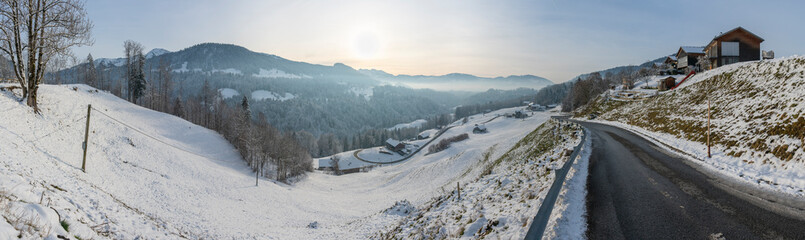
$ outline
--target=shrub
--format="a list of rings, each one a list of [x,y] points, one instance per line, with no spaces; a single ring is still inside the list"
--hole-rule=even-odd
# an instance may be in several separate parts
[[[438,143],[434,144],[429,147],[429,154],[431,153],[435,153],[446,149],[449,148],[451,143],[465,140],[469,138],[469,136],[466,132],[462,134],[440,140]]]

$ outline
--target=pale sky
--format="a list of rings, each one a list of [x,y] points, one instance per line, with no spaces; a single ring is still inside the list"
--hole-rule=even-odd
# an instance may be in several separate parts
[[[555,82],[564,82],[579,74],[621,65],[637,64],[675,52],[680,45],[706,45],[717,33],[741,26],[764,38],[761,48],[774,51],[778,57],[805,53],[805,17],[802,13],[805,1],[574,1],[405,1],[345,1],[151,0],[128,1],[106,0],[88,0],[86,6],[89,16],[94,23],[93,36],[96,44],[73,50],[82,59],[90,52],[95,57],[121,57],[123,40],[131,39],[142,43],[147,49],[160,48],[176,51],[204,42],[231,43],[245,47],[253,51],[274,54],[291,60],[328,65],[340,62],[356,68],[375,68],[394,74],[410,74],[439,75],[457,72],[487,77],[531,74],[545,77]]]

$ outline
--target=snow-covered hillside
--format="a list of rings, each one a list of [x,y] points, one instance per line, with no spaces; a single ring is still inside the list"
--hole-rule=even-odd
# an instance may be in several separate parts
[[[577,116],[586,116],[590,113],[600,113],[598,120],[642,132],[702,160],[706,166],[738,179],[799,196],[805,196],[805,103],[805,57],[790,57],[766,61],[742,62],[721,67],[695,75],[675,90],[664,92],[656,97],[634,102],[608,101],[604,98],[599,98],[581,110]],[[707,157],[707,130],[708,96],[711,102],[712,158]]]
[[[456,185],[444,186],[449,190],[427,202],[424,206],[411,210],[402,221],[387,232],[380,234],[383,238],[406,239],[484,238],[493,239],[520,239],[524,238],[532,221],[556,176],[552,171],[560,168],[569,159],[567,150],[579,145],[582,132],[580,127],[551,120],[530,133],[504,154],[497,158],[490,157],[498,145],[491,146],[479,161],[475,163],[477,167],[467,169],[463,174],[475,177],[459,182],[461,188],[460,195],[456,190]],[[561,209],[556,211],[556,218],[565,218],[577,222],[582,219],[583,211],[565,211],[568,207],[584,209],[584,193],[573,196],[574,200],[566,201],[568,194],[564,195],[559,205]],[[565,221],[556,225],[554,219],[554,224],[549,226],[548,235],[571,239],[583,237],[585,223],[569,224]],[[584,180],[586,180],[586,168],[581,170]],[[581,165],[586,166],[587,159],[580,159]],[[583,184],[575,189],[584,188]]]
[[[77,239],[120,238],[170,239],[187,238],[200,239],[244,238],[273,239],[365,238],[398,221],[402,216],[382,212],[404,198],[417,206],[438,195],[441,188],[475,177],[462,174],[473,169],[486,153],[494,160],[549,117],[541,114],[524,120],[499,118],[488,124],[490,134],[475,135],[466,141],[455,143],[447,150],[426,156],[422,152],[407,161],[394,165],[377,168],[370,172],[336,176],[314,172],[292,186],[260,179],[260,186],[255,186],[255,178],[233,147],[218,134],[175,117],[136,106],[107,93],[82,85],[43,85],[40,89],[42,115],[35,115],[8,92],[0,92],[0,194],[0,212],[6,220],[0,219],[0,236],[19,235],[19,229],[26,231],[23,235],[29,238],[64,236]],[[91,129],[86,173],[81,171],[82,144],[87,104],[92,104]],[[40,221],[39,228],[25,228],[25,223]],[[468,124],[486,119],[479,117]],[[65,232],[59,219],[68,227]],[[469,127],[452,130],[469,131]]]

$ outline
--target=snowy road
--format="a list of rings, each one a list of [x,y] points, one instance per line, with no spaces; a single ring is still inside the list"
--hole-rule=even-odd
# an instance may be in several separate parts
[[[683,159],[672,155],[643,138],[622,129],[602,124],[579,122],[590,130],[593,147],[593,152],[590,158],[590,174],[588,180],[588,226],[587,236],[591,239],[723,239],[805,239],[805,221],[801,218],[780,215],[766,209],[794,206],[793,211],[804,212],[801,202],[791,202],[783,197],[747,195],[751,190],[734,190],[727,181],[699,171]],[[789,201],[780,206],[779,201]],[[758,203],[765,206],[759,208]]]

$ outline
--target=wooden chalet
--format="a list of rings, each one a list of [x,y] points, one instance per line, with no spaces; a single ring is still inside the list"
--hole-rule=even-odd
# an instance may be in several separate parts
[[[676,56],[677,60],[677,69],[681,69],[686,71],[695,70],[698,62],[698,57],[705,56],[704,47],[687,46],[683,46],[679,48]]]
[[[712,41],[705,47],[705,52],[707,57],[710,62],[710,69],[726,65],[739,62],[760,60],[761,54],[760,44],[765,40],[741,27],[738,27],[727,32],[714,37]]]
[[[663,64],[669,68],[674,69],[676,69],[677,65],[677,60],[676,56],[667,56],[663,63]]]
[[[405,144],[399,141],[390,138],[386,140],[386,148],[394,152],[401,152],[404,148],[405,150]]]

